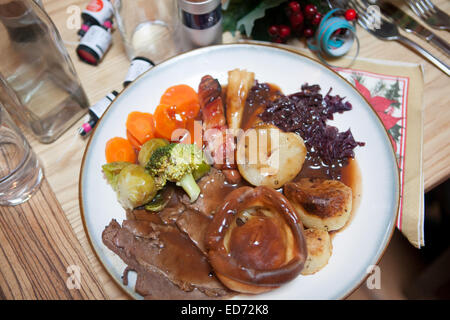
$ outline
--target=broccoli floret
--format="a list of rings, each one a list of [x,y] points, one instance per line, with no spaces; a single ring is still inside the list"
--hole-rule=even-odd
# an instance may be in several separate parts
[[[202,151],[192,144],[177,144],[173,143],[166,146],[161,147],[155,150],[147,164],[146,168],[150,174],[154,176],[157,187],[162,188],[168,181],[175,182],[177,185],[182,187],[189,196],[192,202],[196,200],[200,193],[200,189],[195,180],[198,179],[209,171],[209,167],[204,158]],[[207,165],[207,170],[204,169]]]

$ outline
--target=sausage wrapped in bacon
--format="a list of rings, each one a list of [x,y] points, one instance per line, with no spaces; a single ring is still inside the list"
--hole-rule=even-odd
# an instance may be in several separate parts
[[[207,151],[214,162],[214,167],[223,170],[229,182],[238,182],[235,180],[240,180],[240,176],[237,170],[235,170],[236,166],[234,158],[235,146],[234,137],[232,133],[227,133],[227,127],[223,102],[221,95],[222,89],[218,80],[206,75],[200,81],[198,93],[202,115],[204,134],[204,139],[206,143]]]

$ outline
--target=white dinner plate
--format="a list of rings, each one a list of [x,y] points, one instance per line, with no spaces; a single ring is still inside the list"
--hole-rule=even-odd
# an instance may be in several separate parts
[[[297,92],[304,83],[319,84],[324,95],[331,86],[333,95],[340,94],[353,104],[353,110],[336,115],[333,124],[341,130],[351,129],[356,141],[365,141],[366,146],[356,148],[355,152],[362,176],[362,197],[359,207],[350,224],[333,238],[333,252],[328,265],[314,275],[299,277],[271,292],[250,297],[240,296],[236,298],[273,299],[340,299],[351,293],[367,276],[367,270],[378,262],[392,235],[397,215],[399,198],[399,178],[395,155],[386,131],[376,113],[364,98],[352,85],[326,66],[297,53],[264,45],[248,44],[235,44],[207,47],[176,56],[158,65],[140,77],[118,96],[99,121],[85,151],[80,176],[80,208],[85,229],[91,244],[101,262],[114,280],[133,297],[142,298],[134,292],[135,277],[131,273],[128,287],[122,284],[121,278],[125,265],[120,258],[102,244],[101,233],[113,218],[121,222],[125,217],[125,212],[118,202],[115,194],[104,178],[101,167],[105,162],[105,144],[111,138],[117,136],[126,137],[125,125],[128,114],[133,111],[153,112],[161,96],[168,87],[178,84],[186,84],[196,89],[202,76],[209,74],[226,84],[228,71],[237,68],[254,72],[257,80],[278,85],[285,94]]]

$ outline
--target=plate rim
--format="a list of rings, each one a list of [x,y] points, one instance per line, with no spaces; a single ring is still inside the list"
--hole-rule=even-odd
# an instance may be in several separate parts
[[[295,49],[285,46],[274,45],[253,41],[242,41],[238,43],[219,44],[195,49],[180,53],[167,59],[156,65],[142,74],[132,82],[118,94],[117,98],[121,95],[137,81],[142,77],[156,68],[181,56],[193,54],[193,52],[206,51],[212,48],[228,47],[233,46],[250,46],[264,47],[277,50],[286,51],[300,56],[327,69],[349,85],[367,104],[380,123],[386,136],[390,146],[391,155],[396,159],[393,143],[380,117],[374,108],[364,96],[346,79],[330,67],[320,61],[314,59]],[[136,297],[126,290],[117,278],[113,276],[99,255],[93,243],[85,218],[85,214],[83,204],[83,198],[82,187],[84,167],[91,142],[97,130],[98,125],[117,100],[115,98],[112,103],[108,106],[98,121],[94,129],[90,135],[83,154],[79,175],[78,190],[78,195],[80,214],[84,231],[89,244],[96,258],[102,267],[123,293],[124,293],[131,299],[136,300]],[[395,217],[387,240],[380,254],[374,265],[378,265],[385,253],[394,233],[396,226],[396,221],[398,220],[400,199],[400,169],[396,164],[396,194]],[[364,277],[343,295],[337,300],[344,300],[360,287],[365,280],[369,277],[370,273],[367,273]]]

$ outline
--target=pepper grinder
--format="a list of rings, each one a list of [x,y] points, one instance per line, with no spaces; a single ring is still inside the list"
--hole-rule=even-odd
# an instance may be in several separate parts
[[[181,29],[183,40],[187,49],[197,48],[199,47],[222,43],[222,15],[221,0],[178,0],[179,13],[181,22]]]

